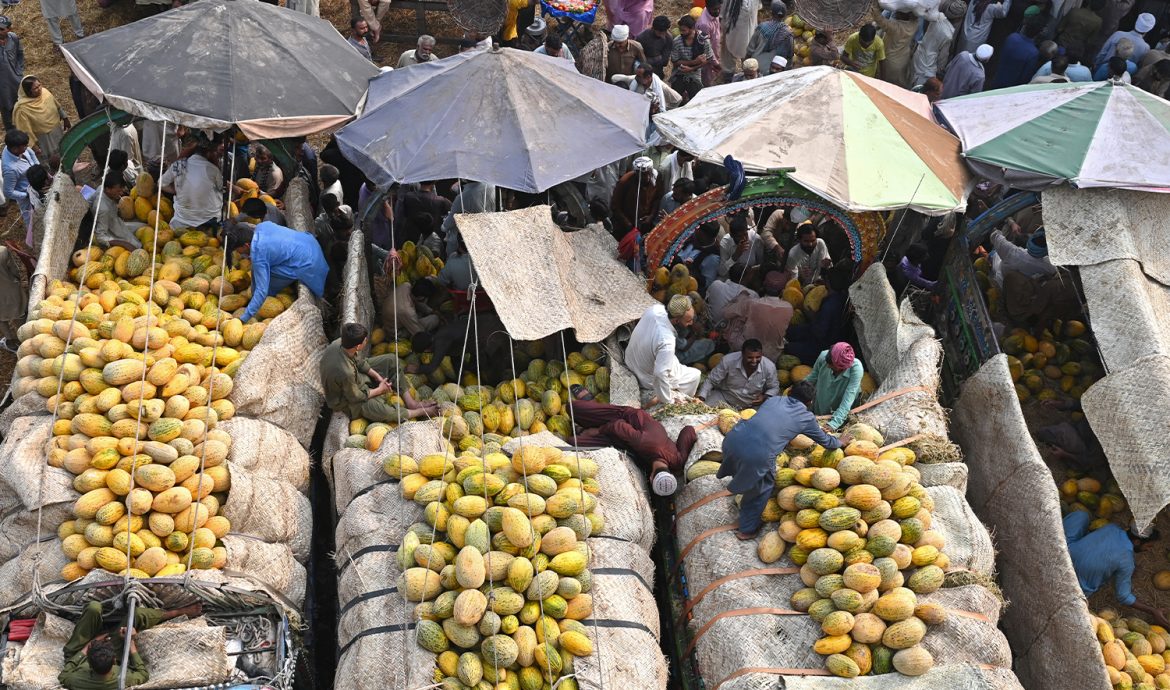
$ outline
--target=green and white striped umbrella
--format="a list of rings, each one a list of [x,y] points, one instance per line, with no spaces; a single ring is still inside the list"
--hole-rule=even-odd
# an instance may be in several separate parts
[[[1066,181],[1078,188],[1109,187],[1153,191],[1170,191],[1170,103],[1133,86],[1116,82],[1026,85],[954,98],[936,104],[945,121],[962,141],[964,157],[977,173],[1022,188],[1036,190]]]

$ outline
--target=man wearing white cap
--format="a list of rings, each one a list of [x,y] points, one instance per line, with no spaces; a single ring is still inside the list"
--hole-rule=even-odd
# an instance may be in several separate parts
[[[949,64],[946,71],[941,97],[945,99],[979,92],[983,90],[985,78],[984,64],[992,57],[994,51],[990,45],[982,44],[976,50],[974,55],[968,51],[961,51]]]
[[[1098,66],[1105,63],[1116,54],[1117,46],[1120,40],[1124,38],[1130,39],[1133,45],[1133,53],[1129,59],[1138,64],[1151,48],[1145,39],[1145,35],[1154,28],[1156,21],[1155,17],[1149,13],[1142,13],[1137,18],[1134,30],[1130,31],[1116,31],[1108,39],[1098,54],[1094,65]]]
[[[630,39],[630,27],[620,23],[612,29],[607,55],[606,81],[610,81],[615,74],[630,75],[634,74],[635,64],[647,61],[641,45],[636,41]]]
[[[776,55],[772,57],[769,69],[769,74],[775,74],[786,70],[788,62],[787,59],[780,55]]]
[[[642,393],[643,407],[648,408],[661,403],[680,402],[695,395],[701,378],[700,370],[681,364],[676,353],[678,330],[688,328],[694,323],[695,311],[690,298],[684,295],[674,295],[666,307],[661,304],[656,304],[646,310],[631,334],[625,353],[625,363],[638,380]]]

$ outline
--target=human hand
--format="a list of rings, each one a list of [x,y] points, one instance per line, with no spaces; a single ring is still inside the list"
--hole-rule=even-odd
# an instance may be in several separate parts
[[[844,446],[847,446],[851,444],[853,440],[852,436],[846,433],[842,433],[838,438],[839,442]]]
[[[830,258],[824,258],[821,262],[821,267],[825,269],[832,267],[832,262]]]

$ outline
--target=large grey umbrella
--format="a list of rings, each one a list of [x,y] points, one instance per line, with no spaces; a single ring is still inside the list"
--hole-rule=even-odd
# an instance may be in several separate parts
[[[353,117],[376,67],[362,56],[326,20],[253,0],[204,0],[67,44],[62,47],[69,66],[90,91],[119,109],[154,120],[166,120],[197,128],[222,130],[236,124],[250,138],[261,139],[305,135],[336,126]]]
[[[650,102],[645,96],[578,74],[569,61],[534,53],[504,48],[461,53],[448,58],[386,73],[371,81],[366,105],[360,117],[337,133],[341,152],[382,189],[393,183],[462,178],[527,192],[539,192],[644,149]]]

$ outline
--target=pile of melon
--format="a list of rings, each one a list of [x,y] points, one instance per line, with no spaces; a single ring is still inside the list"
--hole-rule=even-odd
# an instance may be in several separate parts
[[[140,222],[146,224],[134,233],[144,245],[153,239],[156,226],[161,233],[172,233],[169,223],[173,216],[173,207],[171,202],[165,195],[159,198],[153,177],[148,173],[143,172],[138,177],[130,192],[118,201],[118,214],[123,220]]]
[[[265,332],[266,322],[242,323],[239,319],[250,297],[249,261],[221,276],[223,254],[215,239],[195,230],[176,237],[163,227],[154,263],[148,250],[92,249],[75,252],[66,281],[55,279],[20,330],[15,395],[38,392],[55,418],[47,451],[49,464],[75,474],[73,486],[81,495],[73,508],[74,518],[59,526],[61,548],[70,560],[61,573],[66,580],[79,579],[95,568],[140,577],[174,575],[192,568],[222,568],[228,556],[220,541],[231,527],[222,510],[231,484],[226,462],[232,438],[215,426],[236,412],[229,398],[235,373]],[[269,320],[293,303],[289,294],[266,299],[259,318]]]
[[[573,437],[573,425],[567,405],[571,385],[584,385],[601,402],[608,402],[609,374],[607,367],[602,364],[605,354],[600,345],[586,344],[581,351],[568,353],[566,370],[564,361],[530,358],[517,378],[505,381],[495,386],[479,385],[473,373],[463,374],[464,386],[453,383],[437,383],[433,389],[428,383],[446,378],[453,379],[457,376],[448,357],[430,378],[412,374],[403,374],[403,379],[415,400],[437,401],[444,420],[444,433],[460,450],[479,449],[484,433],[513,437],[549,431],[568,441]],[[396,425],[384,423],[372,423],[360,418],[351,421],[346,446],[378,451],[386,434]],[[409,350],[409,341],[400,341],[395,347],[408,363],[419,362],[428,363],[430,355],[405,355]],[[376,354],[386,343],[378,338],[380,329],[375,329],[373,350]],[[402,398],[393,394],[386,394],[388,403],[402,405]],[[539,343],[525,343],[530,349]]]
[[[791,595],[792,608],[806,613],[821,626],[824,635],[815,644],[814,651],[825,656],[827,669],[836,676],[851,677],[895,671],[912,676],[922,675],[934,665],[930,653],[920,644],[931,626],[944,621],[947,612],[939,605],[920,602],[917,597],[941,589],[949,560],[944,551],[944,535],[932,529],[933,500],[921,484],[913,451],[901,447],[878,453],[882,437],[871,428],[857,424],[849,430],[856,440],[843,450],[828,451],[799,436],[777,460],[776,492],[764,510],[764,522],[780,523],[761,534],[757,554],[766,564],[778,561],[785,552],[799,568],[804,587]]]
[[[415,607],[418,645],[438,655],[435,681],[441,689],[494,688],[541,690],[574,672],[574,658],[591,655],[594,646],[584,622],[593,612],[587,538],[601,529],[603,521],[597,509],[597,465],[590,459],[548,448],[521,446],[511,458],[501,452],[499,438],[488,440],[483,458],[468,453],[427,455],[417,459],[393,454],[384,461],[385,473],[400,479],[404,497],[424,507],[425,522],[410,527],[396,556],[402,572],[397,587]],[[578,690],[576,679],[565,677],[557,688]]]
[[[1120,617],[1116,611],[1106,609],[1097,614],[1090,614],[1110,680],[1114,688],[1148,690],[1170,688],[1170,633],[1160,626],[1151,624],[1138,617]]]
[[[1105,483],[1070,469],[1066,474],[1066,479],[1058,486],[1061,499],[1062,515],[1066,515],[1073,511],[1081,510],[1094,516],[1094,520],[1090,523],[1090,529],[1096,529],[1106,524],[1116,517],[1120,518],[1125,516],[1128,506],[1115,479],[1109,477]],[[1129,520],[1123,520],[1127,525]]]

